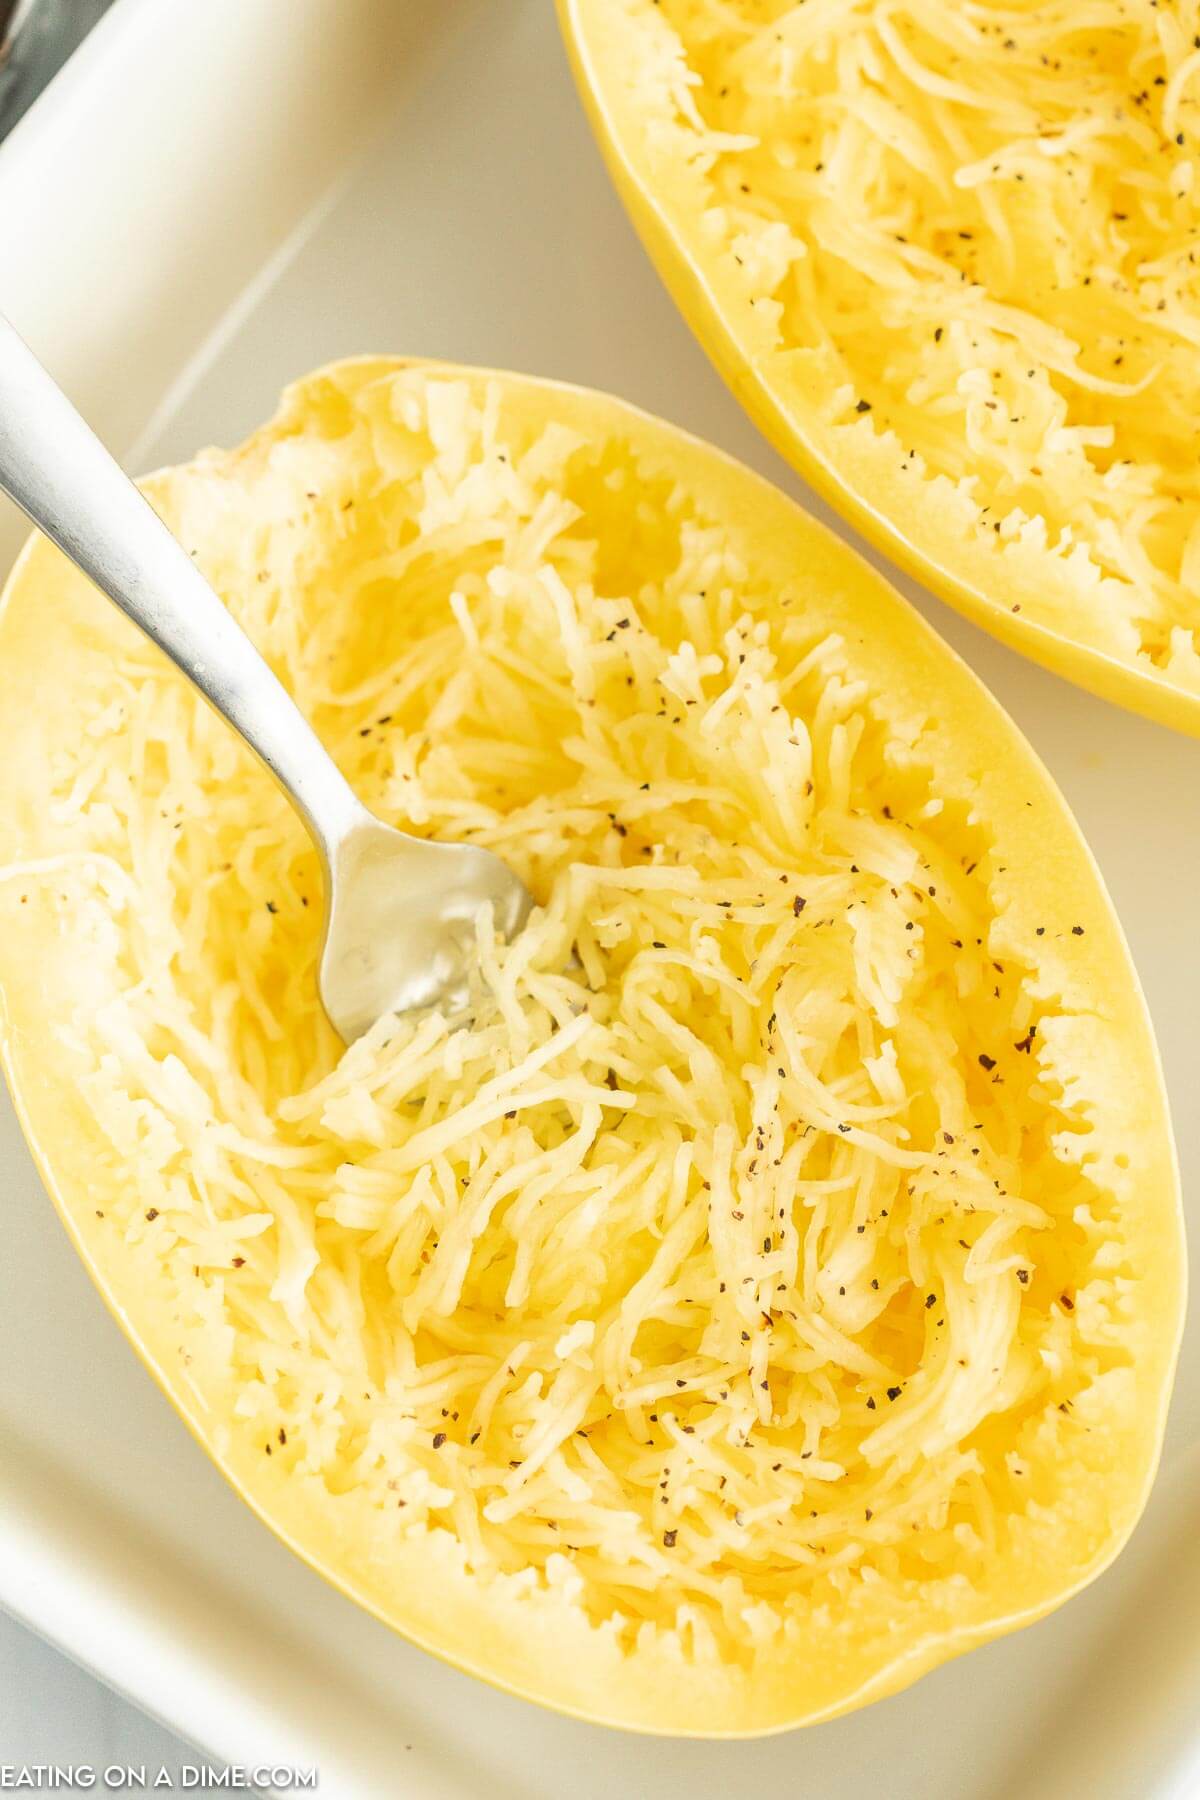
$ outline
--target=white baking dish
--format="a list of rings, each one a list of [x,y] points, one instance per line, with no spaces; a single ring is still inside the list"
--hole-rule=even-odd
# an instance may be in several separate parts
[[[118,450],[142,466],[238,435],[266,414],[287,377],[338,353],[385,349],[506,365],[606,386],[707,436],[795,489],[710,370],[651,273],[605,180],[571,87],[546,0],[122,0],[0,152],[0,301]],[[1200,1495],[1200,1383],[1194,1339],[1185,1353],[1163,1477],[1146,1522],[1114,1571],[1052,1619],[940,1670],[897,1699],[803,1735],[732,1745],[639,1740],[551,1716],[469,1681],[391,1636],[295,1562],[226,1488],[133,1357],[77,1265],[5,1108],[0,1126],[5,1222],[0,1289],[0,1603],[217,1757],[319,1765],[333,1800],[402,1794],[410,1800],[607,1800],[611,1796],[812,1796],[824,1800],[1078,1800],[1161,1800],[1200,1792],[1200,1559],[1190,1526]],[[1022,661],[901,582],[988,680],[1031,737],[1074,804],[1110,882],[1149,994],[1171,1085],[1187,1186],[1199,1187],[1200,841],[1194,814],[1200,747],[1105,706]],[[19,532],[0,520],[0,560],[7,561]]]

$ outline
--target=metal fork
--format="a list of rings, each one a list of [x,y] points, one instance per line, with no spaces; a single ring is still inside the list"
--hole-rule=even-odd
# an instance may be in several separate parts
[[[387,826],[362,805],[282,685],[188,556],[6,320],[0,317],[0,486],[65,554],[163,650],[256,753],[295,805],[321,856],[327,901],[317,989],[334,1029],[350,1043],[384,1015],[440,1004],[458,1010],[467,996],[477,914],[489,902],[498,932],[509,938],[523,926],[533,902],[525,886],[497,856],[480,847],[424,841]]]

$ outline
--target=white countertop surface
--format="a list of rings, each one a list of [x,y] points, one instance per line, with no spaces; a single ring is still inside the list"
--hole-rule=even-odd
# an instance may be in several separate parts
[[[0,1614],[0,1765],[73,1764],[97,1768],[146,1765],[148,1776],[165,1765],[176,1788],[182,1784],[182,1764],[207,1768],[207,1761],[139,1710],[4,1614]]]

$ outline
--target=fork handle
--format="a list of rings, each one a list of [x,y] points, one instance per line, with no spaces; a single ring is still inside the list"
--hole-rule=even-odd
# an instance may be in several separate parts
[[[297,706],[187,554],[11,326],[0,315],[0,486],[33,521],[182,671],[242,737],[295,802],[328,866],[344,834],[364,817],[364,809]]]

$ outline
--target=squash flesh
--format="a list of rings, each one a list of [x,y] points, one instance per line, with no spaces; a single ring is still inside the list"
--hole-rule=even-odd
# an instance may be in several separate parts
[[[1188,425],[1197,405],[1196,315],[1188,258],[1194,208],[1192,40],[1175,18],[1106,4],[1089,10],[1033,3],[961,13],[934,0],[905,7],[724,4],[714,0],[562,0],[561,9],[582,87],[619,185],[668,283],[733,387],[774,441],[856,524],[938,592],[1016,647],[1100,692],[1188,731],[1200,730],[1200,666],[1195,639],[1198,493]]]
[[[399,822],[500,847],[548,902],[543,941],[514,962],[494,951],[478,1027],[454,1046],[428,1026],[381,1032],[340,1062],[314,1002],[315,870],[283,801],[179,682],[41,546],[8,601],[3,716],[25,754],[4,888],[9,1059],[71,1219],[171,1389],[251,1497],[337,1580],[431,1646],[552,1703],[655,1729],[755,1730],[841,1710],[1064,1595],[1112,1554],[1137,1513],[1156,1451],[1179,1318],[1178,1206],[1154,1051],[1108,906],[1058,800],[1013,733],[961,670],[854,559],[744,471],[613,404],[513,380],[449,379],[379,364],[314,376],[247,449],[159,479],[153,493],[289,679],[365,797]],[[29,661],[47,615],[76,659],[64,742],[44,756],[28,708]],[[32,933],[49,933],[51,1052],[67,1062],[55,1094],[37,1082],[36,1013],[22,995]],[[79,1140],[52,1119],[69,1076]]]

